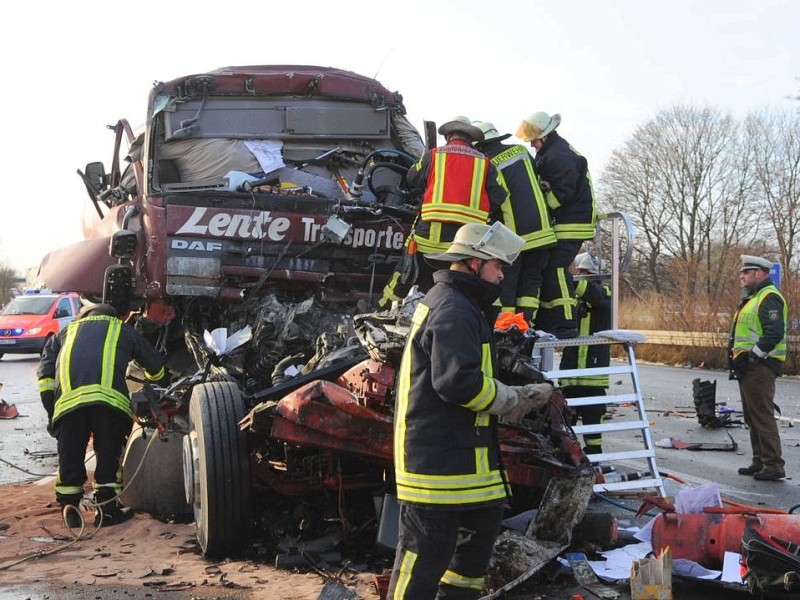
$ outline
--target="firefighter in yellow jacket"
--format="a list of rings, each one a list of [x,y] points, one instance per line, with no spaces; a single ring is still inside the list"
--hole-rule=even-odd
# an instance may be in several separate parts
[[[425,152],[419,161],[409,169],[405,179],[409,189],[422,194],[420,211],[406,245],[405,265],[414,265],[415,272],[410,273],[401,268],[393,274],[378,303],[380,307],[387,307],[393,301],[401,300],[416,282],[424,293],[431,287],[433,268],[423,260],[425,256],[446,251],[458,228],[463,224],[493,222],[501,219],[501,208],[509,194],[499,183],[496,169],[485,155],[472,147],[473,142],[484,140],[484,133],[465,117],[459,116],[441,125],[438,132],[445,137],[446,144]]]
[[[114,307],[106,303],[85,308],[77,319],[47,342],[38,369],[39,386],[42,403],[48,415],[48,430],[57,440],[59,464],[55,490],[67,527],[81,527],[81,516],[77,508],[83,496],[87,475],[84,462],[87,445],[92,435],[96,462],[93,485],[95,502],[102,505],[95,518],[96,527],[117,524],[128,516],[114,499],[122,489],[120,458],[132,426],[132,410],[126,382],[126,373],[129,362],[135,360],[143,368],[148,379],[165,385],[167,377],[162,357],[140,333],[120,320]]]
[[[550,251],[541,289],[539,310],[536,317],[535,327],[551,333],[560,338],[570,338],[578,335],[575,313],[574,283],[569,269],[583,242],[594,237],[597,218],[593,186],[587,160],[557,133],[556,129],[560,124],[561,118],[559,114],[550,115],[541,111],[532,114],[524,119],[515,133],[516,137],[529,142],[536,152],[535,164],[545,196],[553,218],[557,244]]]
[[[593,281],[591,277],[600,275],[601,268],[599,260],[587,252],[576,256],[574,264],[576,274],[582,278],[575,285],[576,298],[578,302],[576,308],[580,336],[590,336],[600,331],[609,330],[612,324],[612,289],[601,281]],[[568,346],[563,349],[560,370],[596,368],[608,367],[610,363],[610,344]],[[605,396],[609,383],[609,375],[594,375],[580,377],[560,378],[559,383],[566,398],[584,398],[596,396]],[[575,407],[575,425],[579,416],[584,425],[601,425],[608,407],[603,403]],[[589,454],[602,454],[602,436],[598,433],[587,433],[582,436],[585,442],[584,453]]]
[[[551,217],[539,181],[533,159],[525,146],[501,143],[512,134],[501,134],[491,122],[475,122],[484,134],[485,140],[475,144],[476,148],[486,155],[497,169],[500,183],[509,193],[509,200],[502,205],[503,223],[526,241],[519,257],[511,266],[505,269],[500,295],[501,311],[506,312],[521,312],[529,325],[533,325],[539,306],[539,296],[544,274],[547,266],[550,249],[556,245],[557,238],[551,225]]]
[[[399,538],[388,598],[415,600],[426,600],[438,597],[473,599],[480,596],[484,586],[484,575],[500,525],[507,491],[497,450],[497,417],[504,414],[509,422],[517,422],[529,412],[545,405],[552,392],[552,385],[536,383],[513,388],[497,380],[493,336],[494,302],[498,299],[503,266],[513,263],[525,241],[500,223],[491,225],[474,223],[461,226],[447,252],[429,257],[450,264],[450,269],[434,272],[435,285],[417,305],[398,375],[394,438],[395,477],[400,508]]]

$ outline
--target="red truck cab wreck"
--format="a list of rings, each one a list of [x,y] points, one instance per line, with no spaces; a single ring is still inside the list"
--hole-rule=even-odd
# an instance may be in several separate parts
[[[280,65],[228,67],[157,83],[150,93],[144,130],[136,134],[124,119],[116,124],[111,168],[92,162],[80,173],[98,215],[83,241],[45,256],[39,278],[53,291],[77,291],[88,299],[113,303],[165,353],[175,381],[166,391],[144,387],[133,394],[140,423],[129,441],[124,467],[128,483],[122,500],[132,508],[163,514],[194,512],[200,546],[209,557],[241,552],[250,533],[260,531],[278,552],[284,539],[312,538],[336,524],[341,541],[374,540],[378,522],[374,498],[392,494],[392,421],[395,374],[404,338],[400,313],[368,313],[400,258],[420,201],[404,187],[404,174],[426,147],[406,117],[402,97],[369,78],[334,68]],[[501,427],[500,443],[516,512],[536,506],[550,479],[579,474],[591,478],[591,469],[565,419],[566,404],[561,399],[525,427]],[[236,331],[249,327],[249,335],[235,351],[215,355],[203,341],[205,331]],[[501,351],[530,356],[530,346],[508,336]],[[512,384],[531,381],[509,370],[500,374]],[[147,435],[153,431],[164,443],[151,443]]]

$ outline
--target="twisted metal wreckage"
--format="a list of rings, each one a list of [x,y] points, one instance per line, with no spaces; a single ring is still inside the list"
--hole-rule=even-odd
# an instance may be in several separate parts
[[[405,337],[405,320],[415,298],[389,312],[369,313],[369,306],[399,263],[420,202],[404,186],[404,173],[435,140],[436,125],[426,122],[426,145],[406,117],[401,97],[374,80],[346,71],[320,67],[281,65],[224,68],[153,85],[142,132],[134,132],[125,119],[117,122],[110,172],[98,161],[79,171],[99,217],[86,226],[86,240],[47,254],[40,268],[40,281],[54,291],[77,291],[87,300],[112,303],[166,354],[175,381],[167,390],[143,386],[133,395],[139,422],[126,448],[124,504],[159,515],[193,513],[200,549],[210,557],[240,552],[253,531],[261,533],[261,553],[302,552],[323,538],[347,555],[364,555],[377,545],[392,550],[392,419],[395,374]],[[581,519],[592,491],[593,471],[570,427],[567,402],[557,393],[545,411],[519,426],[501,425],[498,442],[512,493],[511,513],[538,507],[540,514],[520,540],[508,532],[499,541],[492,587],[502,591],[526,578],[569,543],[569,532]],[[499,378],[512,385],[534,381],[538,376],[531,359],[535,336],[512,329],[498,334]]]

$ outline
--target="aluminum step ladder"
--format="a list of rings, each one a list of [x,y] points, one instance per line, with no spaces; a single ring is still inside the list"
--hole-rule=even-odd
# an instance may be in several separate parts
[[[641,432],[644,448],[640,450],[630,450],[587,455],[592,464],[600,463],[613,465],[614,461],[641,461],[642,468],[637,471],[647,474],[638,479],[598,483],[594,484],[594,491],[599,493],[615,491],[646,489],[655,489],[662,498],[666,497],[664,485],[656,463],[655,451],[643,398],[637,369],[633,343],[594,335],[578,337],[573,339],[544,341],[538,339],[534,348],[534,355],[539,352],[540,366],[545,377],[554,382],[558,379],[586,376],[613,375],[629,374],[631,378],[633,393],[613,394],[611,389],[606,390],[607,395],[567,399],[568,406],[575,407],[600,404],[612,404],[630,403],[635,406],[638,412],[638,419],[630,421],[609,422],[596,425],[580,425],[572,427],[576,434],[599,433],[604,436],[604,444],[613,443],[613,436],[605,437],[609,434],[632,432]],[[627,358],[627,365],[595,368],[561,370],[554,368],[554,349],[572,346],[597,345],[599,344],[616,345],[623,345]]]

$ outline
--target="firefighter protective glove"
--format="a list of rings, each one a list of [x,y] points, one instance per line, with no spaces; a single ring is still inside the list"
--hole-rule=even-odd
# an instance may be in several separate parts
[[[540,383],[536,384],[527,384],[521,387],[521,394],[525,395],[528,399],[532,401],[533,410],[540,410],[546,406],[552,395],[554,388],[552,384],[546,383]]]
[[[539,412],[546,406],[553,392],[553,386],[547,382],[540,384],[529,384],[512,388],[516,391],[518,398],[518,404],[504,419],[504,421],[513,424],[519,422],[532,412]]]
[[[521,422],[527,414],[534,410],[534,399],[527,396],[524,392],[524,386],[511,388],[517,393],[518,401],[514,408],[504,415],[501,419],[502,422],[513,425]]]
[[[529,384],[522,386],[513,386],[509,388],[517,395],[517,401],[514,407],[504,414],[502,421],[509,424],[516,424],[522,421],[530,412],[537,412],[547,405],[553,391],[553,385],[545,383],[543,384]]]
[[[500,381],[495,379],[495,384],[496,390],[495,399],[486,411],[487,412],[494,415],[504,415],[515,408],[518,402],[518,395],[515,388],[508,386]]]

